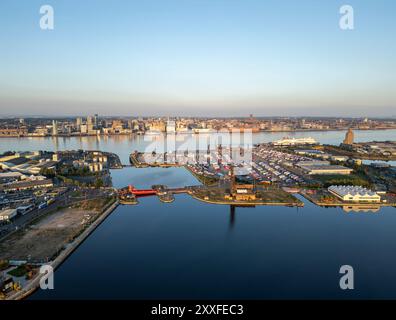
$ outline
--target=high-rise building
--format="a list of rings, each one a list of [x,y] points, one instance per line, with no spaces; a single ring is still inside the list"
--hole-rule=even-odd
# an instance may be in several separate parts
[[[94,126],[94,120],[92,116],[88,116],[87,119],[87,129],[88,133],[92,131]]]
[[[82,123],[82,119],[83,118],[80,117],[76,118],[76,125],[77,129],[79,129]]]
[[[53,120],[52,127],[52,135],[54,136],[58,135],[58,128],[57,121]]]
[[[81,124],[80,127],[80,133],[82,134],[86,134],[88,132],[87,127],[87,125],[85,124]]]
[[[343,142],[343,144],[348,145],[352,145],[354,142],[354,134],[352,129],[350,128],[349,128],[345,136],[345,138]]]
[[[175,133],[176,131],[176,125],[175,121],[169,121],[171,120],[167,121],[166,132],[169,133]]]

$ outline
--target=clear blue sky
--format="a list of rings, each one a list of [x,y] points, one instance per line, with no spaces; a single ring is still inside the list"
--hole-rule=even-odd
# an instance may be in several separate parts
[[[284,115],[371,116],[394,116],[396,103],[396,1],[392,0],[282,0],[94,0],[40,0],[0,0],[0,115],[83,115],[97,113],[104,115],[209,115],[246,116],[251,113],[260,116]],[[343,31],[339,29],[339,7],[344,4],[353,5],[355,12],[355,31]],[[42,31],[39,27],[39,7],[44,4],[51,4],[55,11],[55,31]]]

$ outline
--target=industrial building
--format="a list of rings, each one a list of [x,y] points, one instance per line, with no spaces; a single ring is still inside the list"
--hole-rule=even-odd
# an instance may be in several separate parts
[[[360,186],[329,186],[328,191],[340,199],[344,201],[353,202],[364,202],[377,203],[381,201],[381,197],[377,193]]]
[[[2,185],[0,186],[0,190],[7,191],[12,191],[31,190],[41,188],[50,188],[54,185],[52,180],[50,179],[45,179],[43,180],[37,180],[21,181],[13,183]]]
[[[327,161],[302,161],[297,164],[298,168],[299,166],[306,174],[313,175],[347,175],[351,174],[352,171],[353,173],[353,169],[338,165],[332,165]]]
[[[12,218],[14,218],[17,214],[17,209],[5,209],[0,211],[0,223],[5,222],[10,222]]]

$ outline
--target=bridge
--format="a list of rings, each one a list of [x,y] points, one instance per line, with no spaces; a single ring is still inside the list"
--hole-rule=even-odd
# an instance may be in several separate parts
[[[149,189],[138,189],[132,185],[128,185],[130,186],[120,189],[119,189],[118,193],[121,195],[126,195],[128,194],[136,196],[136,197],[141,196],[146,196],[159,195],[165,193],[178,194],[187,193],[190,187],[172,188],[166,188],[168,187],[161,185],[156,185],[151,187],[153,188]]]

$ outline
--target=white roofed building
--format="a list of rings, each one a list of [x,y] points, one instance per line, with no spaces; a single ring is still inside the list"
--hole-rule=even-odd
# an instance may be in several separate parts
[[[337,185],[328,187],[328,191],[337,197],[344,201],[353,202],[364,202],[377,203],[381,201],[381,197],[377,193],[370,190],[366,188],[359,186],[346,186],[342,185],[338,186]]]
[[[278,146],[285,146],[304,145],[312,145],[317,144],[317,141],[314,139],[310,137],[304,138],[290,138],[286,137],[286,138],[281,139],[273,142],[273,145]]]

